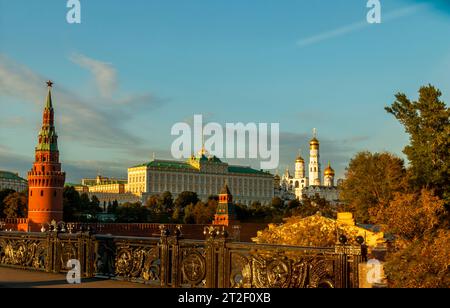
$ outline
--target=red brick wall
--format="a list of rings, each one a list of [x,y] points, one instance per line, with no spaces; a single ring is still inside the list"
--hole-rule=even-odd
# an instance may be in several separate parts
[[[155,237],[160,237],[160,224],[108,224],[98,223],[86,224],[74,223],[75,227],[74,232],[79,231],[81,226],[93,228],[95,233],[102,234],[109,234],[117,236]],[[267,224],[253,223],[242,223],[240,231],[240,242],[251,242],[251,238],[256,237],[257,231],[264,230],[267,226]],[[205,235],[203,234],[204,228],[211,225],[182,225],[182,233],[184,238],[201,240],[205,239]],[[24,232],[28,231],[28,219],[16,219],[12,220],[5,220],[5,225],[4,230],[22,231]],[[173,234],[177,225],[173,224],[165,224]],[[231,236],[233,233],[233,227],[231,226],[226,228]]]

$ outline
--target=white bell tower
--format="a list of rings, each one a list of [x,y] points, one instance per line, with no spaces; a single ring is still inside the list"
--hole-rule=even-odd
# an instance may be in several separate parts
[[[309,174],[309,181],[311,186],[321,186],[321,179],[320,177],[321,173],[320,158],[320,154],[319,150],[320,148],[320,144],[317,138],[317,131],[315,128],[313,132],[313,137],[311,141],[310,142],[310,151]]]

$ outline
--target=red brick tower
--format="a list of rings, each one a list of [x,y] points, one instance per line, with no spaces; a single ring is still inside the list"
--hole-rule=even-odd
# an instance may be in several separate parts
[[[236,223],[236,217],[231,193],[226,183],[219,195],[219,201],[213,225],[228,226]]]
[[[28,173],[29,196],[28,213],[30,231],[39,231],[43,224],[50,223],[53,219],[57,222],[62,221],[63,217],[63,189],[65,181],[65,173],[61,171],[61,165],[59,161],[59,154],[57,142],[58,137],[55,130],[54,123],[54,113],[51,95],[52,81],[47,81],[48,93],[46,103],[43,114],[43,124],[39,134],[37,147],[35,149],[35,162],[32,169]]]

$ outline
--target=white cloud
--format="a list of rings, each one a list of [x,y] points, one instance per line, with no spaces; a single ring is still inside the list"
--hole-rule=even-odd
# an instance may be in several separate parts
[[[300,39],[296,43],[298,47],[305,47],[331,39],[345,35],[365,28],[371,26],[377,26],[370,24],[365,20],[360,22],[357,22],[334,29],[304,38]],[[416,5],[410,6],[393,11],[382,15],[382,23],[393,20],[411,15],[428,6],[426,3],[421,3]]]
[[[117,89],[118,84],[117,79],[117,73],[115,68],[111,64],[107,63],[97,60],[93,59],[81,54],[73,54],[70,58],[73,62],[82,67],[90,71],[94,78],[100,94],[104,98],[111,98],[113,94]]]

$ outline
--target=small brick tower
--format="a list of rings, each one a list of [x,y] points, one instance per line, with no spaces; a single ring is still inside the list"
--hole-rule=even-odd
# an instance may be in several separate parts
[[[32,168],[28,173],[29,196],[28,215],[30,231],[39,231],[44,224],[49,223],[53,220],[57,222],[62,221],[63,217],[63,189],[65,181],[65,173],[61,171],[61,165],[59,161],[59,154],[57,142],[58,137],[54,125],[54,111],[52,103],[51,91],[53,83],[50,81],[47,82],[48,89],[48,93],[45,107],[43,113],[43,123],[38,138],[38,144],[35,150],[35,162]]]
[[[219,195],[219,203],[217,209],[216,215],[215,216],[214,225],[226,226],[230,226],[236,222],[236,218],[234,206],[231,193],[227,185],[225,184],[221,191]]]

